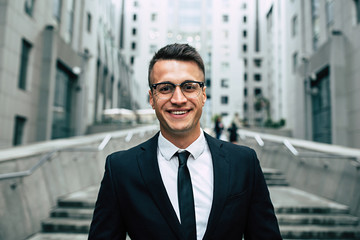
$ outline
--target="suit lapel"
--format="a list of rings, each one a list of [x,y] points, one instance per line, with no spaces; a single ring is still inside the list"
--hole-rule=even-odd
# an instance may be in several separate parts
[[[152,138],[143,144],[141,148],[142,151],[138,154],[137,160],[139,164],[140,171],[145,183],[149,190],[155,203],[173,231],[180,238],[181,234],[179,221],[168,196],[164,185],[161,176],[158,164],[157,157],[158,138],[159,134],[157,134]]]
[[[212,236],[212,233],[218,223],[221,214],[225,203],[229,185],[229,164],[228,159],[226,159],[224,151],[222,149],[222,142],[212,137],[205,133],[205,135],[211,154],[213,163],[214,175],[214,186],[213,201],[211,210],[208,222],[206,231],[203,239],[207,239],[209,235]]]

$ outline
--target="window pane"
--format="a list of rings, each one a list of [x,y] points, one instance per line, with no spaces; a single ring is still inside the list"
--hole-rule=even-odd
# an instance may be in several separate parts
[[[53,0],[53,15],[59,22],[61,19],[61,14],[62,0]]]
[[[91,31],[92,25],[92,17],[90,13],[87,13],[87,30],[90,34]]]
[[[33,14],[34,4],[34,0],[25,0],[24,9],[26,13],[30,16],[34,15]]]
[[[261,74],[254,74],[254,80],[257,81],[261,81]]]
[[[32,46],[29,42],[24,39],[22,41],[22,47],[21,58],[19,76],[18,87],[21,89],[25,90],[26,88],[27,72],[28,66],[28,62],[30,51]]]
[[[228,79],[221,79],[221,87],[224,88],[228,88],[229,87],[229,83]]]
[[[228,96],[221,96],[221,104],[225,104],[223,105],[228,104]]]
[[[13,144],[14,146],[21,145],[23,142],[24,129],[25,127],[26,119],[25,117],[17,116],[15,118],[14,134],[13,137]]]

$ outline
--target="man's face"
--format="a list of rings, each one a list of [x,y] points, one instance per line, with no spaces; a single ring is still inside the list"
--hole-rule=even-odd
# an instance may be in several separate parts
[[[199,95],[195,98],[188,98],[184,96],[179,86],[177,86],[172,96],[168,99],[161,99],[153,92],[149,91],[151,105],[155,111],[160,123],[160,129],[163,135],[168,139],[177,136],[187,136],[194,135],[194,138],[200,134],[200,122],[199,122],[202,112],[202,108],[206,100],[205,87],[199,91]],[[204,76],[201,70],[195,62],[191,61],[165,60],[156,61],[151,74],[151,83],[154,84],[164,82],[170,82],[176,84],[180,84],[187,80],[203,82]]]

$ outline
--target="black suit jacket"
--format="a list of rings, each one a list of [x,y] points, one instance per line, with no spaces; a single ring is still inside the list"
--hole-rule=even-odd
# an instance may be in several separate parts
[[[129,150],[116,152],[107,157],[105,170],[94,212],[89,235],[89,239],[124,239],[127,232],[132,240],[143,239],[169,240],[183,239],[179,221],[166,192],[158,166],[157,153],[158,133],[153,138]],[[204,133],[211,152],[214,171],[214,188],[213,201],[206,232],[203,239],[210,240],[242,239],[243,235],[248,239],[281,239],[277,222],[265,180],[255,153],[252,149],[218,140]]]

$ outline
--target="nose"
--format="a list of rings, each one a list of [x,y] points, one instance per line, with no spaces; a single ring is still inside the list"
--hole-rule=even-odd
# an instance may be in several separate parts
[[[186,102],[187,100],[187,98],[186,98],[181,90],[180,86],[176,86],[176,87],[172,96],[170,100],[171,100],[171,103],[176,104],[182,104]]]

